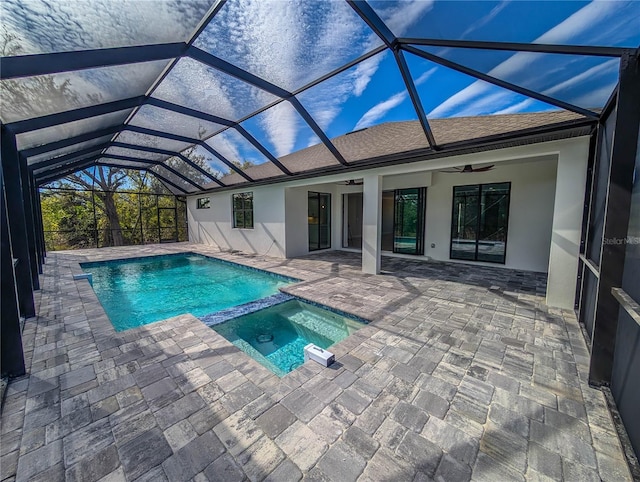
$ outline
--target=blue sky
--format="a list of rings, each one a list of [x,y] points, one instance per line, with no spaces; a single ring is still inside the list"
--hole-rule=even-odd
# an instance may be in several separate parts
[[[196,46],[288,90],[300,89],[315,79],[381,45],[379,39],[344,1],[229,0],[195,42]],[[376,12],[397,37],[501,41],[636,47],[640,46],[640,2],[636,1],[470,1],[445,1],[410,0],[369,2]],[[113,9],[113,3],[106,0],[64,2],[49,0],[5,0],[0,7],[7,30],[23,39],[23,53],[32,53],[185,40],[212,2],[205,0],[195,2],[135,0],[119,2],[124,8]],[[329,138],[381,123],[416,119],[416,115],[392,54],[388,51],[371,58],[297,96]],[[602,107],[616,84],[617,59],[529,53],[480,51],[425,46],[423,50],[555,98],[588,108]],[[429,118],[543,111],[556,108],[500,88],[410,54],[404,54],[424,108]],[[236,121],[276,100],[274,96],[189,59],[182,59],[153,95],[157,97]],[[278,157],[317,143],[319,139],[286,101],[242,123],[244,127]],[[82,96],[99,93],[105,100],[130,96],[131,86],[117,68],[67,74],[71,87]],[[178,121],[175,115],[160,109],[142,109],[132,123],[153,128],[152,120],[166,114],[168,120],[159,122],[164,130],[175,124],[180,134],[195,137],[212,135],[218,126]],[[233,130],[210,140],[227,158],[262,163],[266,159]],[[212,158],[212,170],[220,165],[209,153],[201,153]],[[3,99],[3,106],[10,104],[10,99]]]
[[[380,45],[380,41],[343,2],[329,2],[320,8],[313,1],[294,6],[283,2],[230,1],[198,39],[197,46],[285,88],[293,90]],[[622,46],[638,46],[640,42],[640,2],[484,2],[430,2],[421,0],[400,2],[371,2],[374,9],[396,36],[501,41]],[[392,54],[386,51],[298,95],[300,101],[330,138],[358,129],[385,122],[411,120],[417,118]],[[426,51],[553,97],[585,107],[602,107],[617,82],[617,59],[529,53],[500,52],[424,47]],[[405,52],[406,59],[428,117],[472,116],[549,110],[555,107],[489,84]],[[318,139],[291,108],[281,106],[245,122],[244,126],[276,155],[283,155],[316,143]],[[334,29],[324,28],[333,19]]]

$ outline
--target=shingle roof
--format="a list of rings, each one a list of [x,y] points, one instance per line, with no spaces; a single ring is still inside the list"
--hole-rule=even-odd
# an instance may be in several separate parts
[[[586,118],[578,114],[566,111],[554,111],[553,112],[510,114],[485,116],[433,119],[429,121],[434,136],[440,147],[465,141],[510,133],[516,133],[538,127],[552,126]],[[357,163],[385,156],[428,149],[429,145],[419,121],[404,121],[381,124],[333,138],[333,143],[348,163]],[[293,173],[297,174],[339,164],[323,143],[280,157],[279,161]],[[282,176],[282,172],[270,162],[248,168],[244,171],[255,180]],[[234,184],[246,181],[240,175],[233,173],[220,179],[226,184]]]

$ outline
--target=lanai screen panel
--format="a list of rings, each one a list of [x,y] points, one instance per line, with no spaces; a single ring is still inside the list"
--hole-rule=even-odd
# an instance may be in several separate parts
[[[393,55],[390,51],[383,51],[351,68],[306,90],[297,96],[303,105],[318,122],[330,138],[378,125],[383,118],[385,122],[395,122],[417,120],[417,114],[413,108],[402,77]],[[355,155],[347,142],[339,142],[338,149],[349,160]],[[426,138],[422,132],[423,141],[419,147],[429,147]],[[423,75],[418,78],[418,83],[429,77]]]
[[[199,37],[194,45],[286,90],[294,91],[380,45],[381,41],[346,2],[335,1],[228,0]]]
[[[145,147],[165,150],[177,153],[192,145],[191,143],[163,137],[153,135],[149,135],[126,130],[118,134],[116,141],[122,143],[136,145]]]
[[[224,163],[218,158],[202,146],[198,145],[189,148],[183,151],[182,155],[212,176],[219,179],[228,174],[232,169]],[[177,158],[170,158],[167,163],[192,179],[206,183],[211,182],[211,179],[207,177],[183,161]]]
[[[138,149],[130,148],[125,148],[121,147],[111,146],[105,151],[105,155],[112,155],[125,156],[135,158],[158,161],[162,161],[168,158],[169,155],[152,152],[143,151]]]
[[[150,86],[169,63],[165,60],[106,67],[4,80],[0,81],[0,115],[3,121],[7,123],[48,115],[94,105],[120,100],[145,94]]]
[[[128,161],[111,159],[107,157],[108,158],[103,158],[101,162],[108,163],[112,167],[116,166],[118,167],[135,169],[137,170],[153,166],[153,164],[148,164],[140,162]]]
[[[128,123],[139,131],[125,130],[113,135],[112,141],[179,153],[204,140],[254,181],[285,175],[271,160],[275,158],[293,173],[337,166],[407,150],[437,148],[426,141],[433,134],[437,145],[481,136],[478,128],[470,135],[439,131],[438,118],[564,110],[595,118],[616,85],[620,51],[595,56],[569,47],[614,47],[637,48],[640,43],[640,2],[544,2],[516,2],[376,1],[364,2],[280,0],[182,0],[5,0],[0,6],[3,23],[3,57],[44,54],[30,60],[51,66],[50,73],[1,79],[1,119],[10,131],[16,121],[18,148],[22,150],[82,135],[73,145],[52,145],[38,160],[83,150],[84,142],[102,141],[108,134],[99,130]],[[118,59],[114,65],[100,66],[101,49],[156,45],[183,42],[178,59],[137,59],[135,64]],[[68,72],[57,72],[51,53],[78,51],[90,64]],[[203,163],[226,184],[251,181],[217,159]],[[105,153],[166,162],[170,155],[112,146]],[[126,98],[141,106],[110,113],[104,104]],[[519,44],[533,48],[563,46],[565,53],[519,52]],[[396,146],[400,129],[413,140]],[[84,107],[89,118],[77,120],[75,113]],[[517,42],[499,46],[477,42]],[[41,117],[59,113],[48,124]],[[242,127],[253,137],[242,136]]]
[[[175,66],[160,85],[154,92],[153,96],[172,103],[187,107],[228,120],[237,121],[267,105],[278,100],[278,97],[195,60],[188,58],[183,58]]]
[[[640,5],[634,1],[555,1],[551,2],[527,1],[464,1],[406,2],[395,0],[375,0],[367,2],[397,37],[455,40],[509,42],[598,46],[612,46],[637,48],[640,43],[639,17]]]
[[[456,117],[472,117],[531,111],[540,112],[561,109],[556,106],[542,102],[502,87],[409,53],[405,54],[409,70],[414,78],[428,77],[430,82],[416,82],[416,89],[427,118],[434,119]],[[445,143],[461,139],[455,139],[447,132],[434,132],[436,142]],[[481,129],[477,129],[475,134],[471,130],[466,138],[483,137]],[[432,89],[434,84],[440,87],[436,90]]]
[[[254,146],[235,129],[228,129],[208,139],[206,143],[227,159],[232,162],[240,169],[248,172],[252,179],[262,179],[282,175],[282,171],[277,167],[269,162],[268,158]],[[263,166],[258,170],[256,166]]]
[[[149,170],[156,173],[166,179],[170,182],[176,185],[183,191],[189,193],[193,193],[199,191],[196,187],[183,179],[164,167],[160,165],[156,165]],[[179,191],[175,189],[175,187],[163,182],[168,189],[175,193],[184,194]]]
[[[318,137],[289,102],[284,101],[249,119],[241,124],[246,130],[265,145],[277,158],[295,151],[320,143]]]
[[[79,143],[66,147],[33,156],[28,158],[27,161],[29,165],[33,164],[58,157],[78,151],[80,151],[94,147],[98,148],[98,147],[106,145],[110,140],[111,136],[102,137]]]
[[[98,150],[88,152],[74,157],[68,160],[62,161],[46,167],[39,167],[36,163],[32,167],[34,174],[39,175],[45,174],[49,169],[67,165],[71,166],[71,163],[76,162],[80,162],[97,156],[101,153],[101,149],[96,149]]]
[[[0,4],[0,16],[11,41],[3,55],[22,55],[132,46],[186,41],[214,3],[214,0],[155,0],[151,1],[139,0],[3,0]]]
[[[127,109],[92,117],[23,133],[16,135],[17,148],[21,150],[47,144],[64,139],[66,139],[85,134],[98,131],[105,128],[121,125],[127,118],[133,109]]]
[[[476,49],[431,47],[419,47],[420,50],[457,63],[493,77],[561,101],[586,109],[599,109],[603,107],[617,84],[620,58],[611,57],[525,52],[497,51]],[[534,105],[535,100],[530,98],[527,106],[521,106],[521,112]],[[533,111],[540,111],[534,107]]]
[[[174,134],[198,140],[207,138],[226,127],[221,124],[209,121],[196,117],[149,105],[143,105],[138,110],[135,115],[128,124],[145,128]]]

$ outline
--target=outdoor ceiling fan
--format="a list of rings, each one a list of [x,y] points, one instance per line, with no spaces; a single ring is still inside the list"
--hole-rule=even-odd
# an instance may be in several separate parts
[[[352,180],[345,181],[338,183],[341,184],[351,186],[358,185],[362,185],[364,181],[362,180],[356,180],[350,179]]]
[[[442,170],[439,172],[448,173],[466,173],[485,172],[493,169],[495,165],[491,165],[479,168],[473,168],[472,165],[466,165],[463,167],[454,167],[451,169]]]

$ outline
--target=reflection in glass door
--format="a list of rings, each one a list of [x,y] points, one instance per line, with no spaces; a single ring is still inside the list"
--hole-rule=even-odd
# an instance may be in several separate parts
[[[362,224],[363,208],[363,192],[351,193],[343,194],[343,247],[347,248],[362,249],[362,232],[363,228]]]
[[[308,192],[308,221],[309,243],[309,251],[323,249],[331,248],[330,235],[330,208],[331,198],[330,194],[326,193]]]
[[[426,188],[397,189],[394,194],[394,227],[393,252],[398,253],[424,255],[424,227],[426,200]]]

